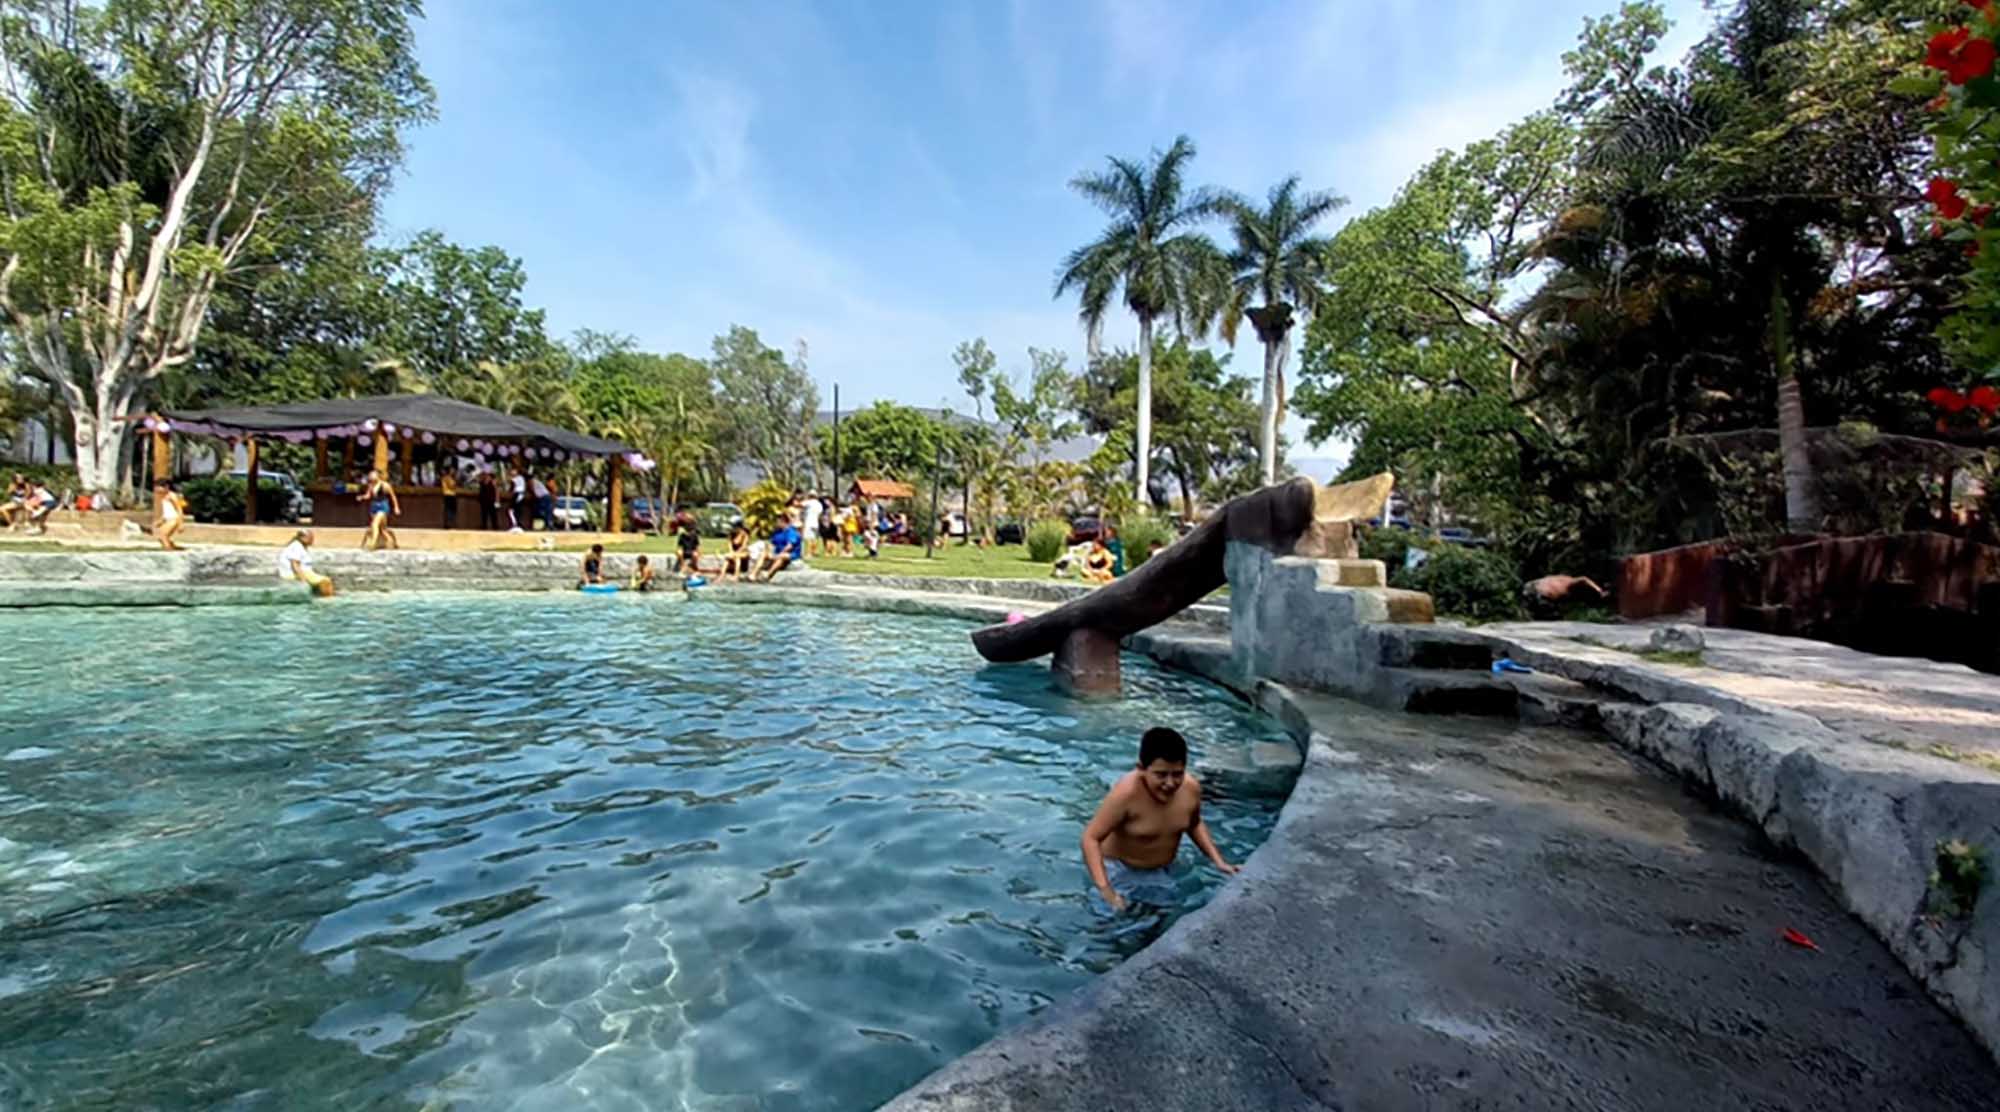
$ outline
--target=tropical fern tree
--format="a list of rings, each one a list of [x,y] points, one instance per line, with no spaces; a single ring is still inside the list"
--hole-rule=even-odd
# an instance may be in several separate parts
[[[1241,319],[1249,318],[1265,351],[1259,450],[1262,483],[1275,482],[1278,434],[1284,403],[1284,370],[1289,359],[1293,324],[1317,305],[1322,262],[1329,240],[1313,233],[1314,226],[1345,203],[1345,199],[1329,192],[1300,192],[1300,179],[1295,174],[1271,189],[1263,208],[1243,198],[1229,198],[1227,207],[1235,246],[1227,258],[1233,276],[1221,323],[1222,336],[1233,345]]]
[[[1229,274],[1226,256],[1195,226],[1226,211],[1226,195],[1210,188],[1188,188],[1184,176],[1196,150],[1187,136],[1179,136],[1166,152],[1155,152],[1146,163],[1112,156],[1107,171],[1077,175],[1070,187],[1103,209],[1112,219],[1098,238],[1068,254],[1057,273],[1055,295],[1077,294],[1092,356],[1097,355],[1104,316],[1118,295],[1139,320],[1135,477],[1137,501],[1150,505],[1148,490],[1151,443],[1151,365],[1154,323],[1168,319],[1184,334],[1200,334]]]

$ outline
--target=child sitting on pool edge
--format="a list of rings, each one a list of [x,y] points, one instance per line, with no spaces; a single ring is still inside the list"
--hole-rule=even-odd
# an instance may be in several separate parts
[[[641,554],[637,559],[636,566],[630,582],[630,589],[641,592],[648,592],[654,589],[655,583],[655,571],[650,565],[648,557]]]
[[[583,559],[578,589],[591,585],[602,585],[605,581],[602,570],[603,562],[603,544],[593,544]]]
[[[1082,850],[1087,872],[1105,911],[1122,911],[1131,899],[1152,903],[1169,902],[1175,897],[1171,871],[1184,832],[1216,868],[1227,876],[1238,872],[1219,852],[1200,814],[1200,783],[1186,772],[1187,746],[1183,735],[1169,727],[1153,727],[1142,736],[1136,768],[1123,774],[1107,793],[1082,835]]]

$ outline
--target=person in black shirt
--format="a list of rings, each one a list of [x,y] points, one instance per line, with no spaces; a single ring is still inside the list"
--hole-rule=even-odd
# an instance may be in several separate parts
[[[480,529],[485,530],[499,530],[498,501],[498,489],[492,470],[482,470],[479,481],[478,499],[480,511]]]
[[[686,515],[677,522],[679,556],[676,568],[677,572],[684,575],[698,574],[699,570],[699,558],[700,538],[698,525]]]

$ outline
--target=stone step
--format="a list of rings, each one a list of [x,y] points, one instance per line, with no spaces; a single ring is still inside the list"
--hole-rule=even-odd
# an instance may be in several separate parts
[[[1378,685],[1376,702],[1391,709],[1421,714],[1458,714],[1514,718],[1519,712],[1520,697],[1515,686],[1503,678],[1490,673],[1456,669],[1431,669],[1404,667],[1383,668]]]
[[[1603,709],[1606,705],[1631,703],[1625,697],[1552,674],[1538,672],[1531,674],[1510,674],[1500,677],[1517,691],[1518,715],[1522,721],[1538,725],[1557,725],[1594,730],[1601,726]]]
[[[1394,626],[1381,629],[1379,662],[1387,667],[1489,672],[1494,655],[1490,642],[1482,636],[1454,628],[1433,626]]]

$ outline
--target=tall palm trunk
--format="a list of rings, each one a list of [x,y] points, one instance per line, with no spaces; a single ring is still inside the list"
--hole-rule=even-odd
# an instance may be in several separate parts
[[[1139,318],[1139,333],[1136,442],[1135,449],[1136,503],[1142,509],[1150,508],[1149,485],[1149,471],[1152,425],[1151,403],[1152,399],[1152,334],[1153,322],[1151,314],[1141,313]]]
[[[1275,482],[1277,429],[1279,421],[1278,402],[1279,379],[1283,355],[1282,339],[1272,338],[1264,340],[1264,368],[1259,443],[1261,484],[1269,486]]]
[[[1778,379],[1778,432],[1785,491],[1787,529],[1794,534],[1815,533],[1820,527],[1820,512],[1814,487],[1814,476],[1808,448],[1802,401],[1790,336],[1789,306],[1784,295],[1779,274],[1774,268],[1771,277],[1771,291],[1768,327],[1768,345]]]

